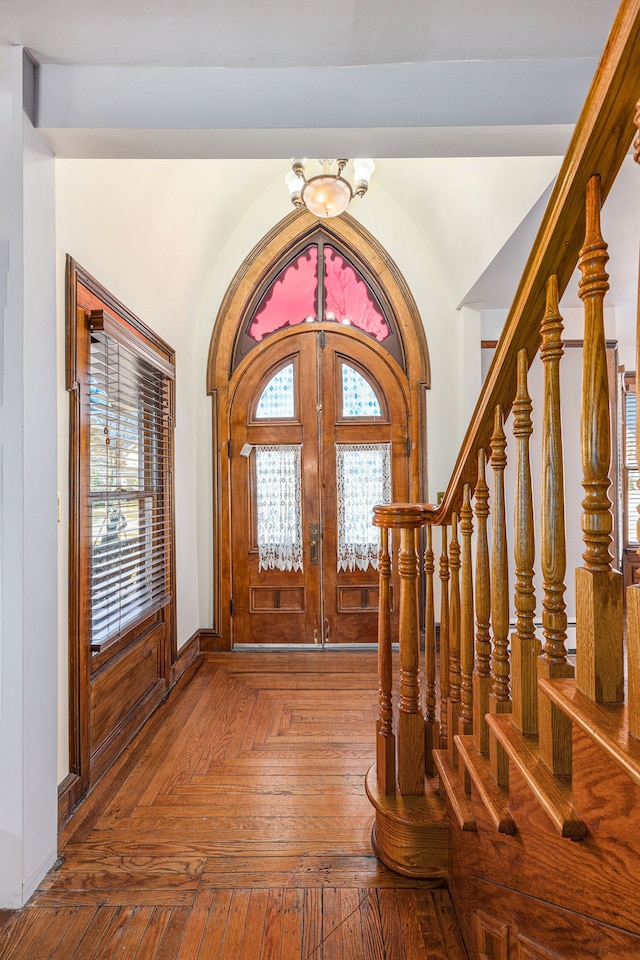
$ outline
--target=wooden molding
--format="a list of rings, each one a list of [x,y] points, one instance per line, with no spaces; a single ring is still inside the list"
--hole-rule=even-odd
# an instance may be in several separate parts
[[[199,645],[200,652],[222,652],[231,650],[232,646],[230,640],[220,635],[216,630],[207,628],[202,628],[198,631]]]
[[[69,595],[68,618],[69,642],[69,749],[70,775],[62,785],[60,805],[62,823],[91,786],[126,745],[158,703],[171,680],[172,664],[176,648],[174,491],[172,480],[174,471],[172,434],[164,492],[171,517],[169,524],[168,579],[170,600],[154,612],[154,622],[150,624],[148,614],[115,642],[92,656],[88,632],[90,556],[87,537],[83,535],[87,525],[89,444],[87,379],[92,318],[132,349],[148,360],[156,357],[156,366],[166,375],[169,393],[168,412],[171,427],[175,422],[175,351],[71,257],[66,258],[66,384],[69,395]],[[134,663],[131,651],[138,642],[144,661],[137,666],[137,674],[121,677],[123,657]],[[100,685],[101,696],[95,701],[100,718],[96,726],[94,705],[96,684]],[[106,710],[105,696],[114,698]],[[113,667],[113,682],[106,674]]]
[[[294,211],[277,224],[253,249],[238,270],[225,295],[212,331],[207,368],[207,393],[212,396],[213,506],[213,592],[214,598],[213,635],[204,641],[212,649],[229,649],[232,642],[231,589],[232,579],[229,440],[230,436],[230,414],[233,392],[241,374],[265,345],[260,343],[233,369],[238,333],[259,289],[265,287],[288,255],[321,229],[328,241],[345,250],[380,291],[393,316],[406,365],[405,370],[382,345],[355,328],[340,327],[340,332],[353,338],[354,343],[365,341],[387,362],[395,375],[402,377],[402,388],[408,396],[408,420],[410,460],[410,498],[418,503],[426,493],[426,391],[430,385],[430,366],[424,326],[413,297],[397,266],[371,234],[347,213],[320,228],[318,220],[306,210]],[[287,328],[270,336],[268,344],[275,345],[280,337],[294,335],[297,328]],[[336,331],[336,324],[314,323],[314,330]]]
[[[200,645],[201,629],[195,631],[189,639],[179,649],[172,665],[171,678],[171,688],[183,676],[188,669],[196,660],[200,652]]]

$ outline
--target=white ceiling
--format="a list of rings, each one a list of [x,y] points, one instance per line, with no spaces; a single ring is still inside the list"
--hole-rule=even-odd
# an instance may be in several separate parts
[[[398,0],[394,3],[369,0],[283,0],[271,4],[259,0],[36,0],[0,0],[0,33],[7,41],[26,47],[38,63],[210,67],[326,67],[440,61],[528,59],[568,59],[600,56],[618,4],[611,0],[482,0]]]
[[[281,158],[291,156],[374,156],[379,163],[378,180],[423,225],[445,201],[430,192],[433,158],[558,157],[564,152],[616,13],[617,0],[399,0],[395,4],[369,0],[295,0],[181,0],[0,0],[0,42],[23,45],[38,67],[36,115],[39,130],[59,158],[183,159]],[[458,278],[457,303],[478,300],[488,281],[513,290],[512,262],[522,263],[521,246],[534,235],[542,210],[539,202],[490,264],[477,264],[480,272]],[[628,300],[636,284],[638,207],[623,200],[616,205],[627,263],[616,286]],[[465,233],[470,204],[456,195],[447,197],[447,211],[440,210],[440,224],[450,223],[453,236]],[[407,158],[425,162],[407,176]],[[393,157],[406,165],[394,169]]]

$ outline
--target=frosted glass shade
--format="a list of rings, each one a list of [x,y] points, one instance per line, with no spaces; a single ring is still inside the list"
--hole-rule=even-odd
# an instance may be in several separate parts
[[[344,212],[352,198],[351,188],[347,181],[340,177],[328,175],[321,175],[308,180],[302,191],[302,200],[312,214],[323,219],[337,216]]]

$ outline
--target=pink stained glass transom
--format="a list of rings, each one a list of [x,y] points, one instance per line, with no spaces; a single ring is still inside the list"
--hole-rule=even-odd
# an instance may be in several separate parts
[[[318,250],[316,245],[309,247],[284,269],[272,284],[263,298],[248,329],[249,336],[258,342],[268,335],[284,327],[297,325],[309,319],[316,320],[317,268]]]
[[[325,319],[356,327],[375,337],[380,342],[385,340],[391,332],[384,316],[365,281],[359,276],[351,265],[332,247],[324,245],[325,261]]]

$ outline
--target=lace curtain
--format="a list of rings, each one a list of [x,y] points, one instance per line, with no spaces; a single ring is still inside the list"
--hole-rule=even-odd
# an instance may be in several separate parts
[[[256,476],[257,532],[259,559],[258,569],[302,570],[303,566],[301,505],[301,445],[258,445],[254,447]]]
[[[338,523],[337,570],[365,570],[370,566],[377,570],[379,542],[379,531],[372,523],[373,507],[378,504],[391,502],[391,444],[336,444]]]

